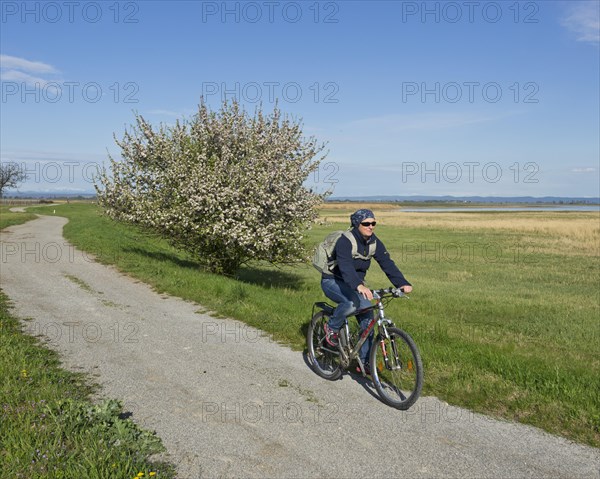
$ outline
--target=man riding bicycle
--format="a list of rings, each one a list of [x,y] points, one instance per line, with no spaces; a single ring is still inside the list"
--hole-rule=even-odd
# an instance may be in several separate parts
[[[355,312],[370,307],[373,295],[370,289],[364,285],[364,279],[371,262],[371,258],[375,258],[381,268],[393,285],[407,293],[412,292],[412,287],[393,261],[384,245],[373,232],[376,222],[374,214],[370,209],[359,209],[350,216],[352,228],[348,233],[341,236],[336,243],[333,257],[336,263],[331,274],[322,273],[321,286],[324,293],[327,297],[338,304],[328,323],[325,324],[326,341],[332,346],[337,347],[339,329],[343,326],[345,317]],[[369,374],[368,359],[373,337],[373,330],[369,337],[360,350],[360,358]],[[370,310],[356,315],[361,331],[365,330],[372,318],[374,313]]]

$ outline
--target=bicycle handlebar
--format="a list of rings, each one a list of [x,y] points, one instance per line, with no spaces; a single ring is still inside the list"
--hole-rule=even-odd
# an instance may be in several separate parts
[[[380,299],[386,296],[390,295],[397,298],[406,296],[407,297],[405,293],[400,288],[388,287],[390,288],[375,290],[371,290],[374,296],[374,300],[376,297]]]

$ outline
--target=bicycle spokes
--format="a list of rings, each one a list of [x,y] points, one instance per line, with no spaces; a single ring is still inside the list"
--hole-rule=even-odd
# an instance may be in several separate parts
[[[324,325],[329,318],[322,311],[314,315],[309,326],[307,337],[308,357],[315,372],[324,378],[332,380],[338,378],[341,374],[339,363],[339,354],[326,344],[325,338]]]
[[[412,405],[419,395],[422,384],[422,368],[418,351],[411,337],[396,328],[387,328],[387,337],[381,336],[377,342],[371,355],[377,366],[373,374],[374,383],[383,400],[394,407],[401,409],[406,409]]]

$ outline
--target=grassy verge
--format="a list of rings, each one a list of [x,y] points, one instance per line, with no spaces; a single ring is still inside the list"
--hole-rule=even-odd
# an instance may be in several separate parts
[[[10,226],[20,224],[35,218],[36,216],[33,214],[28,212],[24,213],[15,212],[11,212],[9,206],[0,206],[0,230]]]
[[[83,375],[61,369],[57,354],[44,347],[34,338],[23,333],[19,321],[10,315],[9,301],[0,289],[0,413],[0,469],[3,477],[31,479],[44,478],[125,478],[144,477],[171,478],[175,476],[171,465],[150,461],[150,455],[163,451],[159,438],[137,427],[125,414],[119,401],[107,400],[94,405],[89,398],[94,388]],[[0,228],[19,223],[36,217],[30,214],[5,212],[3,207]]]
[[[416,289],[409,301],[392,301],[387,314],[416,338],[425,363],[425,392],[455,404],[498,417],[524,422],[590,445],[600,446],[600,359],[598,355],[600,296],[598,287],[600,267],[598,214],[512,213],[512,218],[491,213],[470,214],[469,221],[445,212],[435,220],[404,216],[397,221],[397,213],[378,214],[377,232]],[[100,262],[113,264],[162,291],[197,302],[220,315],[232,317],[262,329],[295,348],[302,349],[312,303],[323,298],[317,273],[309,266],[277,268],[260,264],[240,270],[238,279],[215,276],[205,271],[194,259],[142,231],[107,220],[93,205],[73,205],[57,208],[57,213],[71,219],[65,228],[65,237],[82,249],[95,254]],[[307,241],[314,244],[330,230],[346,227],[336,223],[320,226],[309,232]],[[372,287],[388,286],[386,278],[375,265],[367,277]],[[339,211],[340,218],[347,218],[347,212]],[[568,248],[561,242],[568,235]]]

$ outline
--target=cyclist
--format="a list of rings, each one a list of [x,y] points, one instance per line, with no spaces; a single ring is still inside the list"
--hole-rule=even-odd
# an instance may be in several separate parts
[[[325,324],[326,341],[333,347],[337,347],[339,329],[343,326],[345,317],[357,311],[370,307],[373,296],[371,291],[364,283],[364,279],[371,262],[371,258],[375,258],[381,268],[393,285],[407,293],[412,292],[412,287],[391,258],[383,243],[376,236],[373,232],[376,222],[374,214],[370,209],[359,209],[350,216],[352,229],[350,231],[356,241],[357,251],[353,256],[353,243],[347,236],[341,236],[336,243],[333,257],[338,261],[331,274],[323,273],[321,281],[322,290],[327,297],[338,304],[328,323]],[[369,354],[373,338],[373,330],[369,337],[363,345],[359,355],[362,362],[365,366],[365,373],[370,374],[368,362]],[[365,330],[373,316],[374,311],[370,310],[356,315],[361,331]]]

